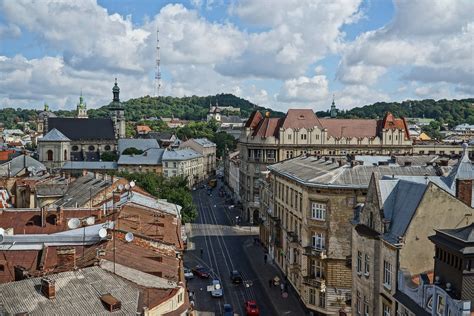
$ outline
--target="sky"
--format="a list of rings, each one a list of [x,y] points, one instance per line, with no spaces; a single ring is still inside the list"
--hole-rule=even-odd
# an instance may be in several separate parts
[[[122,100],[156,93],[154,76],[155,71],[157,28],[159,32],[162,77],[160,96],[204,96],[222,93],[232,93],[259,105],[282,111],[292,108],[311,108],[317,111],[329,109],[333,97],[338,108],[347,109],[380,101],[400,101],[410,99],[456,99],[474,96],[474,0],[289,0],[200,0],[178,1],[146,0],[76,0],[67,1],[46,0],[0,0],[0,107],[41,108],[45,102],[54,110],[75,108],[81,91],[89,108],[95,108],[109,103],[112,97],[111,88],[116,77],[120,86]]]

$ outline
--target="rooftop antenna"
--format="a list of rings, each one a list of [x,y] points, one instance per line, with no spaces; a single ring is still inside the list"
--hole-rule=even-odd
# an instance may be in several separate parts
[[[156,59],[155,78],[155,85],[154,89],[155,89],[154,93],[155,97],[159,97],[160,93],[161,85],[161,79],[160,60],[160,54],[159,35],[159,29],[157,25],[156,40]]]

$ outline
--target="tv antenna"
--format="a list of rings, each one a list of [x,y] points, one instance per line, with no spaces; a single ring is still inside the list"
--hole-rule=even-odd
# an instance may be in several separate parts
[[[156,56],[155,75],[154,94],[154,96],[158,98],[160,94],[161,85],[161,81],[160,58],[160,54],[159,35],[159,29],[157,25],[156,38]]]
[[[131,242],[134,240],[134,234],[132,232],[128,232],[127,234],[126,232],[125,239],[126,241],[130,243]]]

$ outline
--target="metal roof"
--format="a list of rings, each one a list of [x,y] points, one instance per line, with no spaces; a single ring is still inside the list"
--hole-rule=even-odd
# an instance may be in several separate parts
[[[158,165],[162,163],[162,159],[164,155],[165,150],[160,148],[152,148],[145,150],[143,154],[137,155],[121,155],[118,161],[118,165]]]
[[[71,170],[116,170],[117,168],[117,162],[103,161],[68,161],[63,164],[62,169]]]
[[[204,138],[196,138],[194,139],[193,139],[196,143],[204,147],[214,147],[217,145],[209,140],[210,139]]]
[[[119,139],[118,142],[118,152],[121,154],[125,149],[130,148],[135,148],[144,151],[151,148],[160,148],[160,147],[157,140],[155,139],[145,139],[141,138],[139,139]]]
[[[35,174],[39,172],[46,172],[46,167],[42,163],[27,155],[23,154],[12,159],[0,165],[0,177],[13,177],[17,175],[25,169],[28,168],[31,173]]]
[[[313,156],[300,156],[295,158],[283,161],[267,167],[270,170],[308,186],[323,187],[358,188],[367,188],[371,177],[374,172],[381,176],[386,175],[403,175],[412,176],[437,175],[437,171],[435,167],[429,166],[400,166],[396,165],[382,166],[373,166],[357,165],[352,167],[348,165],[341,165],[335,160],[320,158]]]
[[[474,243],[474,222],[469,225],[464,227],[453,229],[441,229],[436,231],[438,231],[449,236],[462,240],[463,242]]]
[[[202,155],[192,149],[186,148],[187,149],[171,150],[167,150],[164,152],[162,160],[164,161],[185,160],[193,159],[197,158],[202,157]]]
[[[55,128],[51,129],[46,135],[38,140],[39,141],[47,141],[62,142],[69,141],[71,140],[67,137],[65,135]]]
[[[145,207],[156,210],[171,214],[180,218],[180,214],[182,207],[176,204],[145,195],[135,191],[123,193],[119,202],[114,204],[117,206],[120,206],[127,203],[130,203]],[[113,207],[113,202],[108,200],[106,206],[110,208]]]
[[[113,121],[109,118],[106,119],[90,118],[85,119],[81,118],[56,118],[50,117],[48,120],[48,132],[55,128],[56,128],[70,139],[73,140],[115,140],[115,131]]]
[[[79,270],[48,275],[49,278],[55,281],[55,299],[48,299],[38,290],[41,285],[41,278],[32,278],[14,282],[0,284],[0,301],[7,312],[14,315],[18,313],[26,312],[30,315],[112,315],[135,315],[139,304],[139,288],[122,278],[99,267],[91,267]],[[105,294],[111,294],[121,302],[121,310],[112,313],[106,310],[99,297]]]

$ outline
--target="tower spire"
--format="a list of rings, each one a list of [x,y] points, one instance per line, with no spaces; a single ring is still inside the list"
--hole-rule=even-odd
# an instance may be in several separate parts
[[[330,117],[332,118],[336,118],[337,114],[337,111],[335,103],[335,96],[333,93],[333,98],[330,111]]]
[[[161,83],[161,79],[160,60],[160,54],[159,35],[159,29],[157,25],[156,38],[156,61],[155,78],[154,96],[157,97],[160,95]]]

